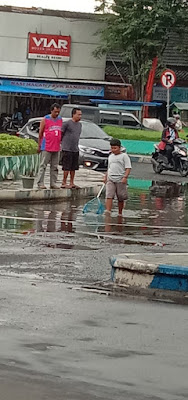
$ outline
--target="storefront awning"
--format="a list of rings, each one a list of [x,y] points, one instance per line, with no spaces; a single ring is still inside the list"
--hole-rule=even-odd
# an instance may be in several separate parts
[[[102,103],[101,105],[99,102],[98,107],[98,108],[107,110],[115,110],[122,111],[120,110],[125,111],[139,111],[143,108],[141,106],[131,105],[133,106],[127,105],[120,105],[104,104]]]
[[[39,88],[28,87],[24,87],[13,85],[0,85],[0,92],[15,93],[27,93],[44,95],[49,96],[59,97],[67,99],[68,97],[68,95],[54,90]]]
[[[181,111],[185,110],[188,111],[188,103],[186,103],[174,102],[173,104],[177,109]]]
[[[163,104],[160,102],[146,102],[138,101],[120,100],[108,100],[94,99],[90,99],[91,102],[95,104],[99,104],[102,105],[107,104],[113,106],[111,105],[118,106],[116,105],[121,106],[130,107],[129,109],[131,109],[131,107],[139,107],[145,106],[152,107],[159,107]]]
[[[22,79],[18,79],[0,78],[0,92],[17,93],[37,94],[62,98],[67,99],[69,95],[82,96],[88,96],[104,97],[104,87],[100,85],[92,84],[70,83],[66,83],[57,81],[49,81]]]

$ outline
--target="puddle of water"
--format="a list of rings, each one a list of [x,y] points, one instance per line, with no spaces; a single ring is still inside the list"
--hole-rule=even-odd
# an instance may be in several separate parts
[[[62,243],[48,243],[43,246],[45,246],[49,248],[55,248],[67,250],[73,249],[74,250],[97,250],[100,248],[95,248],[87,246],[79,245],[70,244]]]
[[[173,228],[177,233],[186,234],[188,225],[188,185],[176,183],[152,181],[151,186],[146,190],[145,185],[142,191],[142,180],[139,188],[129,188],[129,197],[123,214],[123,218],[117,216],[117,201],[114,201],[114,207],[111,218],[89,214],[83,215],[82,210],[85,200],[56,203],[24,204],[10,204],[0,208],[0,230],[5,230],[27,234],[32,234],[37,232],[42,234],[63,233],[74,236],[78,233],[89,234],[112,234],[112,241],[114,236],[119,237],[119,241],[123,240],[123,244],[130,244],[130,237],[151,236],[157,237],[163,234],[164,230],[169,233]],[[90,247],[64,243],[60,243],[55,245],[49,246],[63,249],[90,250]],[[125,239],[120,239],[121,235]]]
[[[177,197],[185,195],[187,190],[188,190],[188,186],[187,184],[177,183],[165,181],[153,181],[152,184],[149,189],[151,194],[154,196],[161,197],[170,198]]]

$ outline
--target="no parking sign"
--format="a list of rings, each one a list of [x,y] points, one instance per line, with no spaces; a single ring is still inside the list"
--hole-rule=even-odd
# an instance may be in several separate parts
[[[167,90],[167,119],[169,116],[170,98],[169,89],[170,89],[175,86],[176,82],[176,76],[173,70],[168,69],[164,71],[161,76],[161,83]]]
[[[163,86],[164,87],[168,89],[172,88],[175,85],[176,81],[176,76],[174,72],[175,71],[170,70],[166,70],[162,73],[161,78],[161,82]]]

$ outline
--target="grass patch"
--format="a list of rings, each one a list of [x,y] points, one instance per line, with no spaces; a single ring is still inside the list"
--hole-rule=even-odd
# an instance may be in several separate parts
[[[37,152],[38,146],[36,142],[34,140],[30,139],[22,139],[18,137],[6,134],[1,134],[0,137],[0,156],[10,156],[25,155],[36,154]]]
[[[133,129],[128,129],[120,127],[107,125],[103,127],[103,129],[106,133],[114,138],[123,139],[121,140],[126,140],[155,141],[157,142],[161,140],[161,133],[156,131],[149,130]],[[187,139],[186,136],[188,133],[188,129],[186,128],[180,133],[180,137],[183,139]]]

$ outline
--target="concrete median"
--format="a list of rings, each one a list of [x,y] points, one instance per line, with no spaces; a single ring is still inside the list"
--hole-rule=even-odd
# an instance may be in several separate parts
[[[130,288],[143,289],[155,289],[175,291],[188,292],[188,263],[184,262],[184,265],[166,264],[156,262],[155,258],[155,254],[153,254],[153,261],[155,262],[150,262],[147,256],[144,261],[144,254],[140,257],[141,261],[135,258],[131,258],[131,255],[123,254],[118,256],[115,258],[111,258],[110,261],[112,268],[112,281],[117,285],[126,287]],[[175,260],[179,257],[174,257]],[[165,261],[165,254],[164,259]]]

